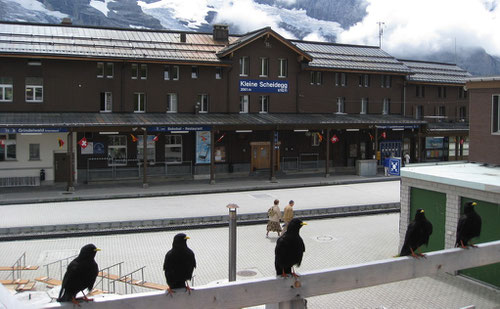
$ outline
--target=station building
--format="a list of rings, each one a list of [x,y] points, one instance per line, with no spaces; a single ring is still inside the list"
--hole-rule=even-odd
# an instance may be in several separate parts
[[[264,173],[274,179],[281,174],[307,170],[322,172],[326,175],[353,170],[357,161],[383,158],[387,155],[398,157],[408,151],[413,162],[451,159],[450,137],[468,138],[466,115],[468,100],[462,89],[468,73],[454,65],[398,60],[377,47],[289,40],[267,27],[242,35],[230,35],[227,25],[214,25],[213,33],[85,27],[68,24],[53,25],[1,22],[0,28],[0,172],[3,185],[30,185],[66,181],[71,188],[75,182],[142,178],[145,185],[149,177],[169,177],[188,176],[211,179],[228,174],[245,176]],[[426,140],[435,130],[442,139],[441,155],[426,154],[434,143]],[[419,87],[425,91],[425,96],[418,95]],[[437,130],[431,126],[437,118]],[[433,99],[435,90],[441,97]],[[454,158],[467,156],[462,152]]]

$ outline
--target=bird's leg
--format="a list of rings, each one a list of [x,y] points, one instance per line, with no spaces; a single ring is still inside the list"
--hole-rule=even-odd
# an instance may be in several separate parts
[[[471,247],[476,248],[479,247],[471,242],[469,245]]]
[[[79,307],[81,307],[81,306],[78,301],[75,297],[72,297],[72,298],[71,302],[75,305]]]
[[[418,252],[416,254],[421,257],[425,258],[426,259],[427,258],[425,254]],[[417,250],[419,249],[418,247]]]
[[[174,289],[169,288],[171,287],[169,286],[168,286],[167,291],[169,293],[166,293],[172,297],[174,296],[172,295],[176,292],[172,290]]]
[[[83,298],[83,300],[87,302],[92,301],[93,301],[93,299],[89,299],[82,290]],[[91,292],[92,291],[89,291],[89,295]]]
[[[468,247],[464,245],[463,240],[460,240],[461,248],[466,249],[468,249]]]
[[[419,259],[419,255],[414,252],[412,248],[410,248],[411,254],[412,257],[418,259]]]
[[[190,294],[191,294],[191,291],[195,289],[192,289],[189,285],[187,281],[186,282],[186,287],[185,287],[187,292]]]
[[[283,267],[281,277],[286,278],[288,277],[284,270],[284,269]]]
[[[296,282],[298,279],[298,277],[300,277],[297,273],[296,274],[293,266],[292,269],[291,275],[295,278]]]

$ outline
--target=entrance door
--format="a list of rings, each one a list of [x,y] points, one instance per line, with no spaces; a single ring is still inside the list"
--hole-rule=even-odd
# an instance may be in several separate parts
[[[54,156],[54,181],[57,182],[67,182],[69,179],[69,159],[67,154],[65,153],[55,153]]]
[[[270,168],[270,142],[252,142],[251,145],[251,154],[252,152],[251,167],[252,171],[256,170],[257,169],[266,169]]]

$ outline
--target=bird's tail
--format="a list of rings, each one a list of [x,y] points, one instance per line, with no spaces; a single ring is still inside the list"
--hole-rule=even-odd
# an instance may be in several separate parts
[[[407,256],[411,255],[411,251],[409,246],[403,246],[399,255],[400,256]]]
[[[57,302],[68,302],[72,300],[70,295],[68,294],[70,293],[66,293],[66,290],[62,288],[61,289],[59,295],[58,299],[57,297]]]

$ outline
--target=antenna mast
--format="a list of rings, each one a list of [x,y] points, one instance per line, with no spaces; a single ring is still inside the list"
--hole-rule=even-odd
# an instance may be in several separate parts
[[[383,30],[384,32],[383,28],[385,24],[385,22],[378,21],[380,22],[377,22],[379,29],[379,48],[383,47],[382,46],[382,42]]]

